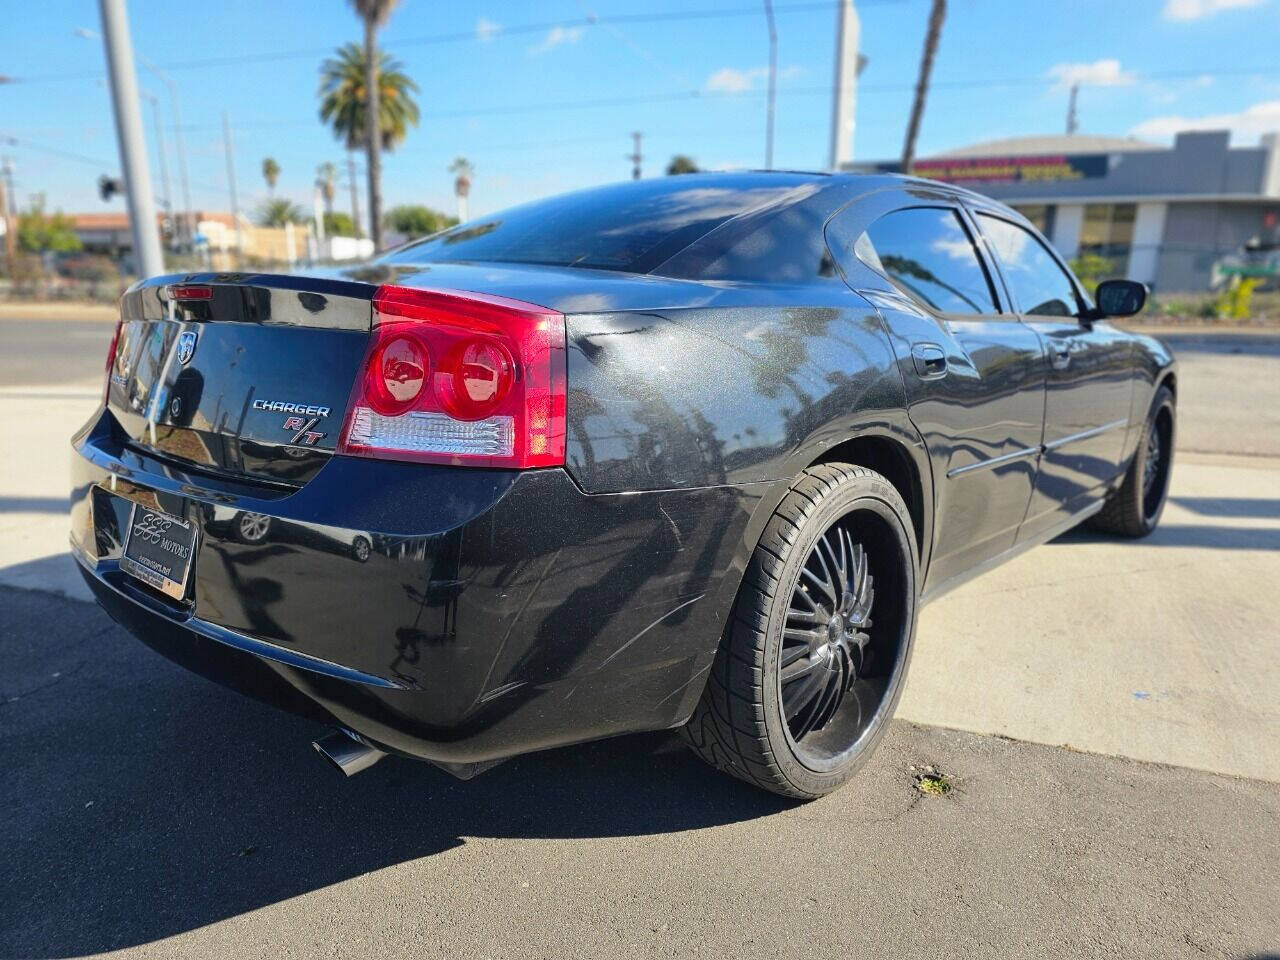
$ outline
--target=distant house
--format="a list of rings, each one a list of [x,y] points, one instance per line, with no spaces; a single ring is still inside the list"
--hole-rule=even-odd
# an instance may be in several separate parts
[[[207,253],[209,266],[216,270],[226,270],[250,263],[257,265],[288,265],[315,260],[321,261],[362,259],[373,255],[372,241],[365,238],[333,237],[321,243],[312,242],[306,225],[290,227],[258,227],[242,217],[238,226],[231,213],[216,211],[193,211],[190,216],[199,249]],[[72,214],[74,229],[86,251],[108,256],[122,263],[126,272],[132,272],[132,236],[128,215],[122,212]],[[174,223],[166,224],[164,216],[158,213],[157,221],[165,246],[169,246],[179,226]]]

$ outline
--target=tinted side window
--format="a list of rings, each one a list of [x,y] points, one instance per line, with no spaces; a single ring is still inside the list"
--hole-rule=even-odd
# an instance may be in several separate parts
[[[855,245],[855,253],[870,266],[889,277],[907,293],[940,313],[973,314],[998,312],[991,284],[970,237],[956,212],[945,208],[910,208],[889,213],[873,223]]]
[[[1076,316],[1079,311],[1074,286],[1066,273],[1035,236],[1020,226],[995,217],[979,213],[978,220],[1000,263],[1012,294],[1022,312],[1031,315],[1056,316]]]

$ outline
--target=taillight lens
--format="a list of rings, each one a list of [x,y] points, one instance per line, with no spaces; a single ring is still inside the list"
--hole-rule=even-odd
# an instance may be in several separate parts
[[[364,366],[352,395],[338,451],[350,455],[452,464],[520,468],[562,465],[565,461],[565,332],[563,315],[536,305],[482,294],[414,289],[385,285],[374,296],[374,329]]]
[[[176,284],[167,287],[168,298],[175,301],[206,300],[211,300],[213,296],[213,291],[211,286],[200,284]]]
[[[122,328],[122,321],[117,321],[106,356],[103,397],[104,405],[108,402],[110,393],[112,372],[114,367]]]

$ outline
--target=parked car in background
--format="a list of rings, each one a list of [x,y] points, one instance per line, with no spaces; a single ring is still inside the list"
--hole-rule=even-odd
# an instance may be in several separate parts
[[[919,606],[987,568],[1087,520],[1122,536],[1144,536],[1159,522],[1172,464],[1177,384],[1173,358],[1161,344],[1108,322],[1142,309],[1146,288],[1123,280],[1102,282],[1093,301],[1041,235],[1011,209],[954,186],[895,176],[748,173],[694,175],[621,184],[544,200],[449,229],[355,268],[304,276],[205,274],[151,278],[125,295],[103,403],[75,438],[72,543],[88,585],[111,615],[163,654],[211,678],[339,729],[317,746],[348,773],[392,752],[425,759],[465,778],[510,755],[635,731],[677,728],[708,763],[770,791],[807,799],[833,791],[865,761],[884,732],[907,674]],[[323,544],[369,542],[377,562],[354,564]]]

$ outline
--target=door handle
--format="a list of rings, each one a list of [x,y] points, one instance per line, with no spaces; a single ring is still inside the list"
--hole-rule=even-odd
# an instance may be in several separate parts
[[[1051,344],[1051,364],[1054,369],[1065,369],[1069,366],[1071,357],[1070,346],[1065,344]]]
[[[947,370],[947,362],[946,355],[942,348],[936,344],[928,343],[919,343],[912,346],[912,355],[915,368],[919,377],[923,379],[936,379],[945,375]]]

